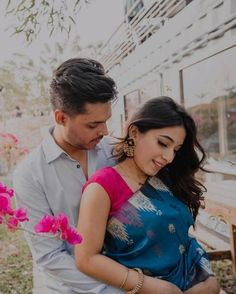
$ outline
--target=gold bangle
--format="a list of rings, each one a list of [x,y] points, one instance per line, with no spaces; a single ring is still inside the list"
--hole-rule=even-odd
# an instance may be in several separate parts
[[[137,294],[141,289],[143,285],[144,279],[144,275],[141,269],[137,268],[134,268],[134,270],[138,272],[138,282],[136,286],[135,285],[134,289],[131,290],[126,292],[128,294]]]
[[[123,289],[127,281],[129,273],[129,269],[127,269],[126,274],[123,281],[119,287],[119,289],[122,289],[125,290]]]

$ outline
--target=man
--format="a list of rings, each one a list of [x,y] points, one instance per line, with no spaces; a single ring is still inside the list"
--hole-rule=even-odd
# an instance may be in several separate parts
[[[102,138],[108,134],[106,122],[111,117],[111,103],[116,97],[116,87],[114,81],[106,75],[101,64],[93,60],[80,58],[74,58],[66,61],[55,70],[50,86],[51,103],[54,114],[55,126],[50,128],[44,140],[16,169],[14,175],[14,187],[18,206],[27,207],[30,220],[26,228],[32,232],[35,224],[46,214],[56,215],[63,211],[69,218],[71,225],[76,227],[82,186],[90,175],[98,168],[113,164],[109,158],[111,147],[106,140]],[[103,284],[88,277],[79,272],[75,265],[73,254],[73,248],[56,238],[27,235],[27,241],[31,249],[34,263],[43,273],[45,277],[46,289],[43,293],[61,293],[65,294],[84,293],[122,293],[118,290]]]

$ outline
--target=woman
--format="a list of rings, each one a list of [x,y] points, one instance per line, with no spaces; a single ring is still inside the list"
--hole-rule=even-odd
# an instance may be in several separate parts
[[[170,294],[189,293],[214,294],[219,293],[219,288],[211,268],[205,252],[194,238],[188,236],[189,227],[194,224],[201,203],[204,186],[195,179],[196,172],[201,169],[205,158],[205,154],[196,137],[196,127],[193,120],[182,107],[178,105],[169,97],[161,97],[147,101],[133,116],[124,139],[115,146],[114,150],[118,163],[115,167],[109,167],[99,170],[88,180],[83,189],[78,228],[83,237],[83,243],[76,247],[75,251],[77,266],[81,271],[97,279],[121,289],[129,294],[142,293]],[[200,160],[196,151],[201,155]]]

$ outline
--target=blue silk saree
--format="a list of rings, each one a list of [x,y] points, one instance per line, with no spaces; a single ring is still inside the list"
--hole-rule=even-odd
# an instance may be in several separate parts
[[[135,193],[127,200],[120,207],[113,215],[109,217],[105,239],[104,250],[104,254],[129,268],[133,268],[137,267],[143,270],[144,274],[166,280],[176,285],[183,291],[202,281],[213,275],[206,253],[196,240],[188,235],[189,228],[193,225],[193,218],[187,207],[184,203],[174,196],[164,183],[156,177],[151,177],[140,190]]]

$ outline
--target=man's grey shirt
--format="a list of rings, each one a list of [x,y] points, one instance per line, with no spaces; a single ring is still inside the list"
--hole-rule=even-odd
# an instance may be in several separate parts
[[[78,213],[82,187],[86,180],[82,169],[79,162],[73,159],[68,155],[57,145],[52,136],[53,129],[50,128],[41,144],[19,164],[14,173],[13,185],[15,190],[16,198],[18,207],[28,207],[29,222],[24,227],[32,232],[36,223],[46,214],[56,215],[63,211],[69,218],[70,225],[77,227]],[[32,252],[34,262],[40,270],[44,273],[47,290],[45,294],[54,293],[72,294],[79,293],[89,293],[93,294],[102,293],[124,293],[119,290],[103,284],[85,275],[77,270],[73,254],[73,247],[62,241],[57,238],[53,238],[37,236],[26,234],[27,240]],[[111,147],[108,138],[104,138],[97,146],[94,150],[88,151],[88,176],[92,175],[96,169],[113,164],[113,160],[110,159],[111,153]]]

